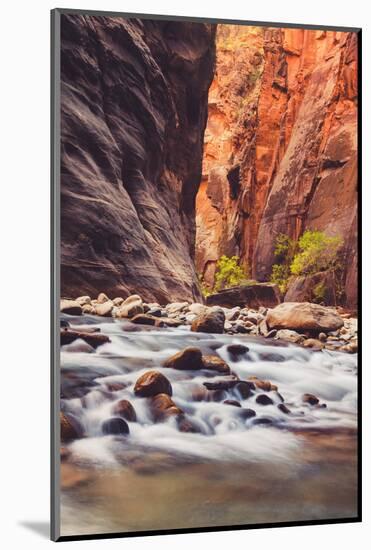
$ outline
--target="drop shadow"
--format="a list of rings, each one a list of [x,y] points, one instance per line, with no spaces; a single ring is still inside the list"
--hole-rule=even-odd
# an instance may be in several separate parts
[[[45,538],[49,539],[50,537],[50,524],[49,522],[35,521],[20,521],[19,524],[21,526],[32,531],[37,534],[43,538]]]

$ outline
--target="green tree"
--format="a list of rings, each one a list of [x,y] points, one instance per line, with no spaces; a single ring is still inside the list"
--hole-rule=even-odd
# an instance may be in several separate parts
[[[234,256],[230,257],[223,255],[218,261],[216,267],[215,282],[214,286],[213,291],[217,292],[223,289],[232,287],[240,284],[247,280],[248,275],[246,270],[239,265],[239,256]]]
[[[290,267],[291,274],[295,276],[309,275],[328,270],[335,270],[339,269],[339,253],[344,241],[338,236],[331,237],[320,231],[306,230],[300,238],[298,242],[298,251],[294,257]]]
[[[271,282],[277,284],[282,294],[286,292],[290,276],[290,266],[295,250],[296,245],[295,241],[285,234],[281,233],[276,236],[274,253],[277,262],[272,267],[272,273],[270,279]]]

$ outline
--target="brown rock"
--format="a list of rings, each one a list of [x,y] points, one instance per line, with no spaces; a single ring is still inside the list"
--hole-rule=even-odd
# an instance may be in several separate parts
[[[157,371],[148,371],[142,374],[136,382],[134,389],[135,394],[141,397],[152,397],[158,394],[164,393],[170,396],[172,395],[172,389],[171,385],[169,381],[164,375]]]
[[[311,348],[315,350],[321,350],[324,346],[324,345],[318,338],[318,340],[313,338],[309,338],[304,341],[303,346],[306,347]]]
[[[163,364],[164,367],[169,368],[173,368],[179,370],[197,370],[205,368],[204,363],[202,357],[202,351],[198,348],[189,347],[182,350],[177,353],[166,360]]]
[[[168,394],[163,393],[159,393],[153,397],[150,402],[151,411],[155,422],[164,421],[173,416],[177,416],[182,414],[183,412],[174,402]]]
[[[212,355],[207,355],[202,357],[203,366],[202,368],[215,371],[221,374],[225,374],[227,375],[231,373],[230,369],[228,365],[223,359],[218,356]]]
[[[114,415],[122,417],[126,420],[131,422],[135,422],[137,419],[136,413],[134,408],[132,404],[127,400],[126,399],[122,399],[115,404],[112,411]]]
[[[135,315],[135,316],[131,318],[131,322],[135,324],[140,324],[154,326],[163,326],[163,323],[158,324],[159,320],[156,316],[154,316],[149,314],[140,313]]]
[[[82,310],[81,306],[77,301],[66,299],[62,299],[60,303],[60,312],[63,313],[73,315],[82,315]]]
[[[327,332],[339,329],[344,323],[343,319],[334,311],[316,304],[308,303],[285,302],[275,308],[268,311],[267,318],[267,323],[270,328],[299,330],[300,331],[316,331]]]
[[[111,341],[108,337],[102,334],[98,333],[85,332],[81,331],[76,331],[68,329],[61,329],[60,334],[60,339],[61,345],[66,345],[71,343],[77,339],[81,338],[91,346],[96,349],[98,346],[102,345]]]
[[[255,377],[249,377],[249,380],[253,381],[254,384],[256,388],[260,389],[267,392],[271,391],[273,389],[270,381],[267,381],[261,380]]]
[[[224,311],[220,308],[211,308],[202,313],[200,313],[192,323],[191,330],[195,332],[216,333],[223,333],[224,331],[225,316]]]
[[[177,417],[177,422],[179,431],[185,433],[200,433],[201,431],[199,427],[193,420],[182,414]]]
[[[84,433],[83,427],[78,419],[74,416],[70,414],[61,412],[60,414],[61,434],[61,440],[64,442],[69,442],[69,441],[83,437]]]

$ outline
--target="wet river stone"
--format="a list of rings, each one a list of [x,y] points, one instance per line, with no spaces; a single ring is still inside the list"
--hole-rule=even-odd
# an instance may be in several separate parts
[[[61,434],[61,441],[67,442],[83,437],[84,433],[83,427],[77,418],[70,414],[61,412],[60,414]]]
[[[114,414],[123,418],[128,421],[133,422],[135,422],[137,418],[135,410],[133,406],[128,400],[122,399],[115,404],[113,408],[113,414]]]
[[[182,350],[167,359],[162,365],[166,368],[171,368],[179,370],[198,370],[204,368],[202,353],[200,349],[195,347],[189,347]]]
[[[134,389],[134,393],[138,396],[143,397],[152,397],[158,394],[164,393],[170,396],[172,395],[172,387],[168,379],[164,375],[157,371],[146,371],[136,382]]]
[[[150,406],[154,421],[157,422],[166,420],[172,416],[178,416],[184,412],[178,407],[176,405],[169,395],[165,393],[161,393],[153,397],[150,402]]]
[[[221,308],[214,307],[216,308],[211,308],[197,315],[196,319],[192,322],[191,329],[194,332],[217,333],[224,333],[225,313]]]
[[[108,435],[126,435],[130,433],[129,427],[127,423],[123,418],[119,417],[113,417],[106,420],[102,423],[102,430],[103,434]]]

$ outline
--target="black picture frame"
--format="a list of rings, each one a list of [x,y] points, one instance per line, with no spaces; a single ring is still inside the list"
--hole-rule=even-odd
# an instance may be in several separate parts
[[[362,262],[362,237],[361,233],[362,221],[362,38],[362,28],[335,26],[227,19],[166,15],[128,13],[109,11],[56,8],[51,11],[51,187],[51,342],[51,474],[50,478],[51,488],[51,539],[58,542],[63,541],[136,537],[188,533],[231,531],[243,530],[331,524],[354,523],[362,521],[362,288],[361,284]],[[358,396],[358,450],[357,461],[358,497],[358,512],[356,517],[318,520],[288,521],[277,523],[266,523],[239,525],[209,526],[194,528],[168,529],[61,536],[59,516],[60,497],[59,493],[60,471],[60,425],[59,421],[60,399],[60,353],[59,332],[60,321],[59,310],[60,288],[60,106],[60,19],[63,14],[74,14],[92,16],[105,16],[153,20],[184,21],[199,23],[231,24],[252,26],[338,31],[358,33],[358,91],[359,89],[357,130],[358,150],[358,289],[359,349],[358,354],[359,364],[357,388]]]

